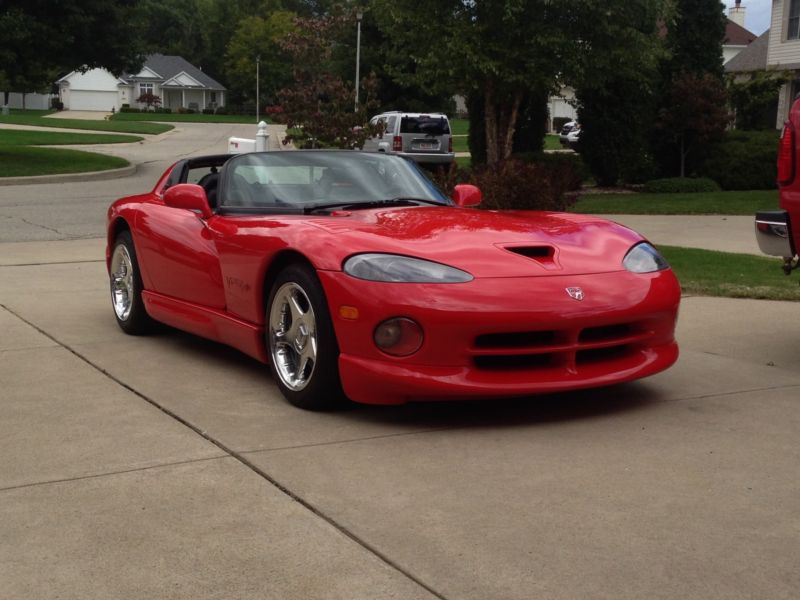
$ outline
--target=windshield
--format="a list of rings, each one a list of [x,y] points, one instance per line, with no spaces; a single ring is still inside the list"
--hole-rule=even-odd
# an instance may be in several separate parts
[[[372,205],[376,203],[418,199],[425,204],[453,204],[420,171],[414,163],[396,156],[352,151],[283,151],[245,154],[231,158],[225,166],[223,190],[220,206],[224,209],[246,209],[266,212],[275,211],[301,212],[325,205],[345,205],[357,208],[359,204]]]

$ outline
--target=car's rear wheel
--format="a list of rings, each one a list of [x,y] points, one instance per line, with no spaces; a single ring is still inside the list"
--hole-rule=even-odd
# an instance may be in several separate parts
[[[142,298],[143,285],[139,269],[134,245],[129,231],[122,231],[116,237],[111,257],[110,268],[110,286],[112,305],[117,323],[124,332],[133,335],[140,335],[148,332],[152,329],[153,321],[146,312]]]
[[[323,289],[315,273],[307,266],[294,263],[281,271],[272,285],[267,306],[267,345],[270,356],[270,365],[275,380],[283,395],[295,406],[309,410],[323,410],[332,408],[339,404],[343,397],[338,370],[338,360],[339,350]]]

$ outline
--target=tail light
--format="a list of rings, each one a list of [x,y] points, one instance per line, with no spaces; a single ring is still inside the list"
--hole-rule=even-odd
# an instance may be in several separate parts
[[[779,143],[778,156],[778,183],[781,185],[787,185],[791,184],[795,176],[795,156],[794,158],[795,135],[794,126],[788,121],[784,126],[783,132]]]
[[[452,153],[453,151],[453,143],[452,134],[449,139],[448,148],[448,153]]]
[[[394,136],[393,139],[393,151],[399,152],[402,151],[402,137],[400,136]]]

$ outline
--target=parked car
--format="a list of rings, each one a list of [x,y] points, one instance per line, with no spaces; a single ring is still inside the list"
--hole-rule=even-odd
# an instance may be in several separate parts
[[[652,375],[671,366],[679,356],[674,334],[680,296],[678,281],[663,258],[642,236],[616,223],[581,214],[473,210],[482,197],[478,187],[456,185],[452,199],[443,195],[413,162],[394,156],[354,151],[309,150],[200,157],[180,160],[160,177],[151,192],[118,199],[109,208],[106,255],[113,313],[123,332],[142,335],[156,321],[232,346],[270,366],[277,387],[292,404],[307,409],[326,409],[344,396],[363,403],[396,404],[412,401],[521,396],[608,385]]]
[[[454,161],[451,132],[448,117],[441,113],[426,113],[388,112],[373,117],[370,121],[371,125],[383,124],[383,133],[367,140],[364,146],[363,151],[400,155],[422,164],[448,164]]]
[[[781,211],[761,211],[756,214],[755,223],[756,238],[762,253],[783,258],[783,272],[788,275],[800,266],[800,192],[800,99],[791,106],[788,120],[784,126],[778,148],[777,167],[777,176],[779,191],[779,204]]]
[[[582,130],[580,124],[574,121],[568,123],[563,127],[559,136],[559,140],[562,146],[563,147],[577,150]]]

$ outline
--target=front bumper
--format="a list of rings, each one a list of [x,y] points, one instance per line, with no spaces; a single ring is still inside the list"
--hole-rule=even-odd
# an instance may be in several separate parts
[[[679,284],[670,270],[644,275],[622,272],[591,275],[477,279],[465,284],[395,284],[360,281],[339,272],[320,272],[330,307],[340,349],[339,368],[344,391],[352,400],[365,403],[396,404],[414,400],[436,400],[523,396],[609,385],[648,376],[670,367],[679,355],[674,333],[680,295]],[[421,325],[426,336],[421,349],[410,357],[393,358],[379,351],[372,340],[374,329],[382,320],[397,316],[412,318]],[[339,306],[357,307],[359,317],[353,320],[340,317]],[[579,301],[569,296],[565,288],[582,287],[584,299]]]
[[[798,253],[793,243],[791,219],[789,213],[783,209],[778,211],[764,211],[756,213],[755,224],[755,233],[760,249],[764,254],[791,259]]]

